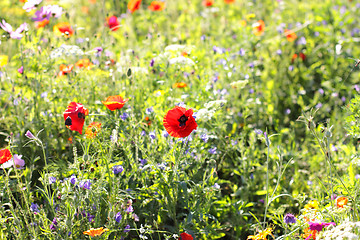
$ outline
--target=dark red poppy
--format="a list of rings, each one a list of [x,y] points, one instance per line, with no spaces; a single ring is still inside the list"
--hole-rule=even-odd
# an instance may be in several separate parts
[[[64,113],[64,117],[66,128],[67,126],[70,130],[77,131],[82,135],[82,131],[85,119],[85,116],[87,116],[89,112],[82,104],[74,102],[71,102]]]
[[[113,111],[117,109],[121,109],[125,104],[128,100],[129,99],[123,99],[120,95],[116,95],[114,96],[110,96],[104,101],[101,102],[110,110]]]
[[[119,29],[120,28],[120,24],[116,16],[112,16],[107,18],[107,23],[111,31],[115,31]]]
[[[306,55],[304,53],[300,53],[299,56],[304,62],[306,59]]]
[[[193,240],[193,237],[189,234],[184,232],[180,234],[179,240]]]
[[[181,138],[188,136],[191,132],[197,128],[197,124],[194,117],[191,115],[193,115],[193,111],[192,109],[186,110],[186,109],[182,107],[176,106],[176,107],[168,111],[164,118],[163,123],[164,126],[166,130],[170,135],[174,137]]]
[[[12,155],[9,149],[1,149],[0,152],[0,164],[2,164],[10,160],[11,158],[12,160]]]

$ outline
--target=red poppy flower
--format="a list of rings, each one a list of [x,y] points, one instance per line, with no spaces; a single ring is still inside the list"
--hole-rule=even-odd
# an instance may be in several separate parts
[[[193,240],[193,237],[189,234],[184,232],[180,234],[179,240]]]
[[[105,20],[107,20],[107,23],[111,31],[116,31],[120,28],[120,24],[116,16],[113,16],[109,17]]]
[[[264,32],[265,28],[265,24],[263,20],[261,20],[257,21],[254,25],[253,23],[253,32],[255,36],[261,36]]]
[[[300,53],[299,56],[304,62],[306,59],[306,55],[304,53]]]
[[[110,110],[113,111],[117,109],[121,109],[128,100],[129,99],[123,99],[120,95],[116,95],[114,96],[110,96],[104,101],[101,102]]]
[[[161,1],[153,1],[152,3],[151,1],[151,5],[147,8],[149,8],[149,10],[154,11],[162,11],[165,7],[165,3]]]
[[[214,4],[214,0],[203,0],[202,3],[202,5],[206,7],[210,7]]]
[[[11,158],[12,160],[12,155],[9,149],[1,149],[0,152],[0,164],[2,164],[10,160]]]
[[[177,82],[179,83],[174,83],[173,86],[173,88],[183,88],[187,87],[187,84],[183,82]]]
[[[59,68],[60,68],[60,71],[58,75],[60,77],[66,75],[71,72],[74,66],[75,65],[71,64],[67,66],[65,64],[61,64]]]
[[[141,4],[141,1],[143,0],[130,0],[128,3],[128,10],[132,13],[139,9]]]
[[[76,67],[81,68],[86,68],[84,69],[90,70],[93,66],[94,68],[94,64],[92,62],[91,63],[89,59],[82,59],[78,60],[75,64]]]
[[[235,2],[235,0],[225,0],[223,1],[227,4],[231,4]]]
[[[166,130],[170,135],[174,137],[181,138],[188,136],[191,132],[197,128],[197,124],[193,116],[193,111],[192,109],[186,110],[186,109],[182,107],[176,106],[176,107],[168,111],[164,118],[163,123],[164,126]]]
[[[348,200],[348,198],[344,197],[340,197],[336,199],[336,203],[338,208],[342,208],[347,204]]]
[[[286,29],[285,30],[285,35],[288,41],[291,42],[295,41],[297,38],[297,36],[294,31]]]
[[[69,23],[65,22],[61,23],[59,23],[54,26],[53,28],[54,34],[58,36],[62,36],[64,34],[65,37],[68,38],[73,35],[74,31],[70,25]]]
[[[70,130],[77,131],[82,135],[82,131],[85,119],[85,116],[87,116],[89,112],[82,104],[74,102],[71,102],[68,106],[64,113],[64,116],[65,124]]]

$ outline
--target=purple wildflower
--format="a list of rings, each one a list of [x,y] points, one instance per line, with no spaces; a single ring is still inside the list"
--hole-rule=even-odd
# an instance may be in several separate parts
[[[39,207],[39,205],[35,203],[31,203],[30,210],[35,213],[39,213],[40,212]]]
[[[120,212],[118,212],[115,216],[115,221],[118,223],[120,223],[121,219],[122,221],[122,216]]]
[[[201,140],[205,142],[206,143],[207,143],[209,138],[207,134],[205,133],[200,136]]]
[[[155,62],[154,58],[153,60],[152,58],[149,65],[151,66],[149,67],[153,67]]]
[[[113,167],[113,172],[114,174],[118,174],[122,173],[124,169],[123,168],[121,165],[116,165],[114,166]]]
[[[217,154],[217,147],[214,147],[210,149],[207,151],[211,154]]]
[[[75,175],[73,174],[70,178],[70,183],[74,185],[76,183],[77,179]]]
[[[120,114],[120,118],[124,121],[129,117],[129,114],[125,112],[121,115]]]
[[[85,189],[90,189],[91,185],[91,181],[88,179],[86,180],[84,180],[80,182],[79,187]]]
[[[130,230],[130,225],[126,225],[124,229],[124,232],[129,232],[130,231],[129,228]]]
[[[28,131],[25,133],[25,136],[29,138],[30,139],[35,139],[36,137],[32,134],[30,130],[26,130]]]
[[[49,178],[49,184],[57,183],[56,182],[56,178],[52,176],[50,177]]]
[[[153,140],[156,138],[156,134],[155,130],[150,132],[149,133],[149,137]]]
[[[292,224],[296,223],[296,218],[293,214],[287,213],[284,217],[284,223],[287,224]]]
[[[149,107],[151,108],[146,108],[145,112],[148,116],[149,115],[154,112],[153,107]]]
[[[51,14],[51,10],[48,6],[44,6],[40,8],[41,9],[37,11],[36,10],[35,17],[31,19],[34,21],[42,21],[46,19],[47,20],[49,20],[51,16],[52,12]]]
[[[54,218],[51,225],[50,226],[51,231],[52,230],[56,230],[56,225],[57,227],[58,223],[55,217]]]
[[[125,211],[126,213],[130,213],[134,211],[133,207],[131,205],[127,207]]]

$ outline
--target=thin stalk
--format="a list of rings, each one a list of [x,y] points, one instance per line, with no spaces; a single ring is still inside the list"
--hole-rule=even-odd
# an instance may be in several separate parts
[[[268,208],[269,192],[269,159],[270,147],[269,145],[271,144],[267,144],[267,157],[266,164],[267,168],[266,173],[266,203],[264,216],[263,225],[263,230],[265,230],[266,221],[266,217]]]

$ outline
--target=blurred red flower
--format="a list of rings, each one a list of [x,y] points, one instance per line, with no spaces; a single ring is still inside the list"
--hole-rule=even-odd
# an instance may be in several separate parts
[[[151,1],[151,5],[148,8],[152,11],[162,11],[165,7],[165,3],[161,1],[153,1],[152,3]]]
[[[110,110],[113,111],[117,109],[121,109],[128,100],[129,99],[123,99],[120,95],[116,95],[114,96],[110,96],[104,101],[101,102]]]
[[[74,102],[71,102],[68,106],[64,113],[64,118],[66,127],[67,127],[71,130],[76,131],[82,134],[83,125],[84,125],[85,118],[89,113],[88,109],[85,108],[82,104]]]
[[[132,13],[139,9],[141,4],[141,1],[143,0],[131,0],[128,2],[128,6],[127,6],[129,11]]]
[[[94,68],[94,64],[92,62],[91,63],[89,59],[82,59],[78,60],[75,64],[76,67],[81,68],[86,68],[84,69],[90,70],[93,66]]]
[[[174,137],[181,138],[188,136],[191,132],[197,128],[197,124],[194,117],[193,116],[193,111],[192,109],[186,110],[186,109],[182,107],[176,106],[176,107],[168,111],[164,118],[163,123],[164,126],[166,130],[170,135]]]
[[[214,0],[203,0],[202,3],[202,5],[206,7],[210,7],[214,4]]]
[[[116,31],[120,28],[120,24],[117,17],[116,16],[112,16],[107,18],[106,17],[107,23],[111,31]]]
[[[56,24],[53,28],[53,32],[54,30],[55,35],[60,36],[64,35],[67,38],[71,37],[73,35],[74,31],[70,25],[70,24],[66,22]]]
[[[253,24],[253,31],[254,35],[259,36],[260,36],[264,33],[265,29],[265,24],[263,20],[261,20],[257,21],[257,22]]]
[[[291,42],[295,41],[297,38],[297,36],[294,31],[287,29],[285,29],[285,35],[288,41]]]
[[[71,64],[67,66],[65,64],[61,64],[59,68],[60,68],[60,71],[58,75],[60,77],[66,75],[71,72],[74,66],[75,65]]]
[[[231,4],[235,2],[235,0],[225,0],[223,1],[227,4]]]
[[[184,232],[180,234],[179,240],[193,240],[193,237],[189,234]]]
[[[342,208],[347,204],[348,200],[348,198],[346,197],[340,197],[336,199],[336,203],[338,208]]]
[[[2,164],[10,160],[11,158],[12,160],[12,155],[9,149],[1,149],[0,152],[0,164]]]

